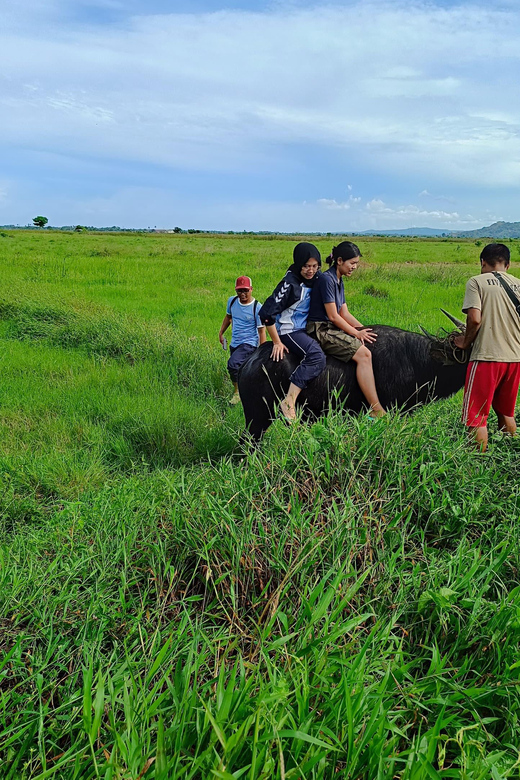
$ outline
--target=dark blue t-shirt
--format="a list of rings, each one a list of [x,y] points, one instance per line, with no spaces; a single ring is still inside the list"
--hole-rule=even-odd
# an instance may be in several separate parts
[[[328,321],[324,303],[335,303],[338,313],[345,302],[343,279],[338,280],[336,270],[333,266],[325,272],[319,275],[312,289],[310,309],[308,317],[308,321]]]

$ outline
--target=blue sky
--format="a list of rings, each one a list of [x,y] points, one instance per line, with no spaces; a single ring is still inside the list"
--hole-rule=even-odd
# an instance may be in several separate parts
[[[37,214],[45,214],[53,225],[73,224],[293,231],[349,231],[427,226],[453,230],[477,228],[497,220],[520,221],[520,47],[520,10],[516,2],[480,3],[469,2],[364,0],[332,3],[228,0],[148,0],[73,2],[69,0],[4,0],[0,38],[0,89],[2,166],[0,170],[0,224],[26,224]]]

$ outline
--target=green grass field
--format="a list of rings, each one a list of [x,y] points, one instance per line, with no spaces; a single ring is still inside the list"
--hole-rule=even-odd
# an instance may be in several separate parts
[[[374,427],[341,412],[291,430],[276,422],[257,451],[242,452],[236,442],[244,424],[241,410],[227,405],[231,388],[217,334],[236,275],[252,275],[257,299],[264,300],[290,263],[295,238],[252,236],[75,234],[4,231],[0,236],[2,382],[0,392],[0,778],[46,778],[286,780],[469,778],[520,778],[520,487],[520,443],[494,434],[485,456],[469,450],[459,423],[461,396]],[[347,284],[348,306],[366,324],[383,322],[411,329],[447,325],[439,306],[459,315],[465,280],[478,271],[479,248],[471,241],[362,239],[363,266]],[[317,241],[324,257],[330,251],[332,238]],[[511,241],[514,274],[520,243]]]

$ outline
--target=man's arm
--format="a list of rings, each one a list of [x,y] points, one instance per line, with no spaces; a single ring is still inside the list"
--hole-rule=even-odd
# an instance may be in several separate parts
[[[266,327],[262,326],[258,328],[259,341],[259,345],[261,345],[266,342],[266,335],[265,328]]]
[[[223,342],[223,335],[230,325],[232,321],[232,317],[226,313],[223,320],[220,330],[219,335],[219,340],[222,345]]]
[[[328,318],[334,325],[349,335],[359,339],[363,343],[371,343],[375,341],[378,335],[371,330],[372,329],[366,328],[358,331],[353,324],[342,315],[343,305],[339,314],[335,303],[324,303],[325,310]],[[345,304],[349,318],[352,317]],[[360,324],[356,319],[352,318],[359,326]]]
[[[455,337],[454,342],[455,346],[462,349],[468,349],[473,344],[481,325],[481,310],[477,308],[470,308],[467,310],[466,325],[465,333]]]

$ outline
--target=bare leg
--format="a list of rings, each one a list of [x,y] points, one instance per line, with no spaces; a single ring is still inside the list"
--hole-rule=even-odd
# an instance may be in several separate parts
[[[294,420],[296,416],[296,411],[295,407],[297,398],[301,392],[301,388],[292,383],[291,382],[287,395],[280,403],[280,409],[285,418],[290,420]]]
[[[509,435],[514,436],[516,433],[517,427],[516,422],[514,417],[509,417],[501,414],[497,412],[498,424],[499,430]]]
[[[380,417],[386,414],[379,400],[376,389],[372,365],[372,356],[367,347],[361,346],[356,352],[352,359],[356,364],[356,377],[360,388],[370,406],[370,415],[374,417]]]
[[[469,433],[473,438],[478,448],[481,452],[485,452],[487,448],[488,442],[488,430],[486,425],[481,427],[469,427],[468,430]]]
[[[235,405],[239,403],[241,401],[238,389],[238,383],[233,381],[234,393],[229,402],[231,405]]]

